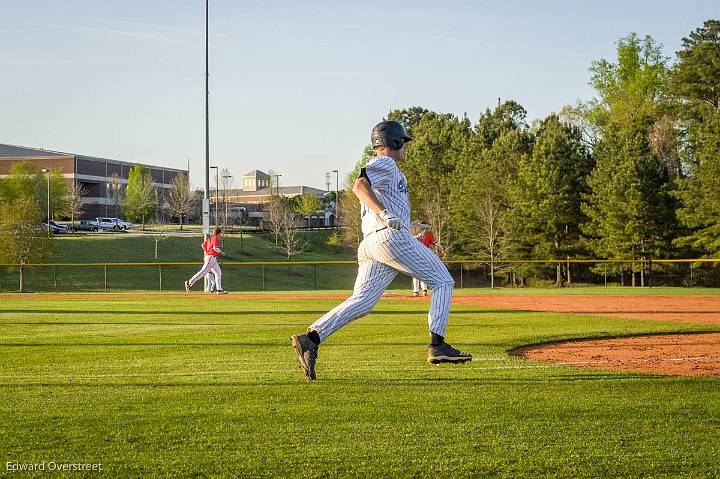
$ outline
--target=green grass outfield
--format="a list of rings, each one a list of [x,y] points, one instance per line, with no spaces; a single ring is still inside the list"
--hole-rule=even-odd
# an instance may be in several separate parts
[[[476,356],[470,364],[433,366],[426,364],[426,303],[383,299],[372,313],[341,330],[320,347],[317,382],[306,383],[297,367],[288,339],[340,300],[259,298],[240,295],[225,297],[172,295],[145,298],[107,295],[67,297],[0,296],[0,430],[1,476],[34,477],[6,472],[7,463],[102,463],[101,473],[47,473],[37,477],[133,477],[162,476],[201,477],[459,477],[718,477],[720,470],[720,378],[684,378],[608,372],[532,362],[509,357],[506,351],[517,346],[560,339],[665,332],[718,330],[711,326],[546,313],[515,312],[455,306],[447,335],[453,344]]]

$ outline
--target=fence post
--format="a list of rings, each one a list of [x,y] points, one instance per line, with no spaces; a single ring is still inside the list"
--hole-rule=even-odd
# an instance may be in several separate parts
[[[317,290],[317,264],[315,264],[314,267],[314,290]]]
[[[159,265],[159,290],[161,294],[162,292],[162,267],[163,266]]]
[[[693,263],[691,262],[689,263],[690,275],[690,283],[689,287],[692,288],[693,286],[694,281],[693,280]]]
[[[607,288],[607,263],[604,263],[604,286],[606,290]]]
[[[461,261],[460,266],[460,287],[461,291],[462,291],[464,287],[463,278],[463,264]]]
[[[652,288],[652,260],[650,257],[648,260],[648,270],[647,277],[648,287],[651,288]]]
[[[262,291],[265,291],[265,266],[263,265],[261,265],[261,273],[262,287]]]
[[[53,269],[53,273],[54,287],[56,294],[57,292],[57,286],[56,269],[54,265],[52,268]]]
[[[107,293],[107,265],[104,265],[104,292]]]

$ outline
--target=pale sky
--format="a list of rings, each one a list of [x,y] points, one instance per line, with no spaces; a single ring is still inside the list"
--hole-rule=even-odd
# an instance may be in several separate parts
[[[210,164],[228,168],[236,178],[253,169],[282,173],[281,184],[325,188],[325,172],[338,168],[342,180],[360,157],[373,125],[392,109],[419,106],[444,113],[467,114],[473,122],[487,108],[496,106],[498,98],[516,100],[528,110],[529,120],[540,118],[578,100],[591,98],[588,68],[598,58],[615,59],[615,42],[631,32],[655,37],[673,60],[683,37],[709,19],[720,17],[718,0],[650,1],[362,1],[252,1],[210,0]],[[204,185],[204,0],[129,0],[110,2],[91,0],[0,0],[0,142],[180,168],[190,164],[193,185]]]

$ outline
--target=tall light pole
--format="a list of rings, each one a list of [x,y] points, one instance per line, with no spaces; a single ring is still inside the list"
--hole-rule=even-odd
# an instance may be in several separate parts
[[[218,216],[218,210],[219,196],[218,187],[219,179],[218,166],[211,166],[208,168],[217,170],[216,171],[216,195],[215,216],[215,222],[216,226],[219,225]]]
[[[336,197],[335,206],[336,210],[335,223],[337,225],[339,225],[339,171],[337,170],[333,170],[331,171],[336,173]]]
[[[50,169],[42,169],[42,173],[47,173],[47,231],[48,237],[50,234]]]
[[[206,80],[205,84],[206,88],[205,95],[205,135],[206,139],[205,178],[205,182],[204,209],[207,208],[208,222],[208,228],[206,229],[204,224],[204,239],[208,238],[209,234],[210,194],[210,190],[209,169],[210,165],[209,154],[209,62],[208,58],[209,30],[209,0],[206,0],[205,23],[205,44],[205,74]],[[203,211],[203,218],[206,212]]]

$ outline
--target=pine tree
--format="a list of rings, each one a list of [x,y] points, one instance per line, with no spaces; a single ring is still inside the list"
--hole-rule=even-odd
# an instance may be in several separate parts
[[[692,247],[700,256],[713,257],[720,253],[720,20],[709,20],[683,40],[683,49],[677,53],[678,62],[672,72],[671,91],[675,104],[675,114],[680,120],[685,132],[683,148],[686,155],[685,167],[687,174],[678,181],[680,186],[677,196],[683,201],[677,213],[680,220],[690,231],[675,242],[679,245]]]
[[[635,271],[643,272],[641,266],[649,257],[667,257],[670,252],[670,239],[676,228],[670,178],[666,164],[660,161],[651,153],[647,137],[649,122],[637,122],[607,131],[595,150],[596,167],[587,179],[591,192],[584,197],[583,211],[589,219],[583,226],[583,231],[588,237],[588,243],[598,257],[613,259],[630,259],[632,266],[632,285],[636,284]],[[607,268],[621,273],[628,265],[620,265]],[[644,275],[641,274],[641,285],[644,285]]]
[[[510,187],[512,207],[506,219],[511,226],[519,256],[527,258],[563,258],[571,255],[575,256],[580,250],[580,234],[579,225],[585,220],[581,208],[581,195],[587,192],[586,177],[592,169],[591,157],[583,147],[579,130],[562,124],[556,115],[552,115],[543,121],[537,134],[532,154],[522,157],[517,176]],[[556,267],[556,285],[561,286],[561,267],[559,263]],[[538,272],[546,270],[552,265],[541,265],[530,268]],[[570,271],[566,268],[567,280],[571,281]]]

